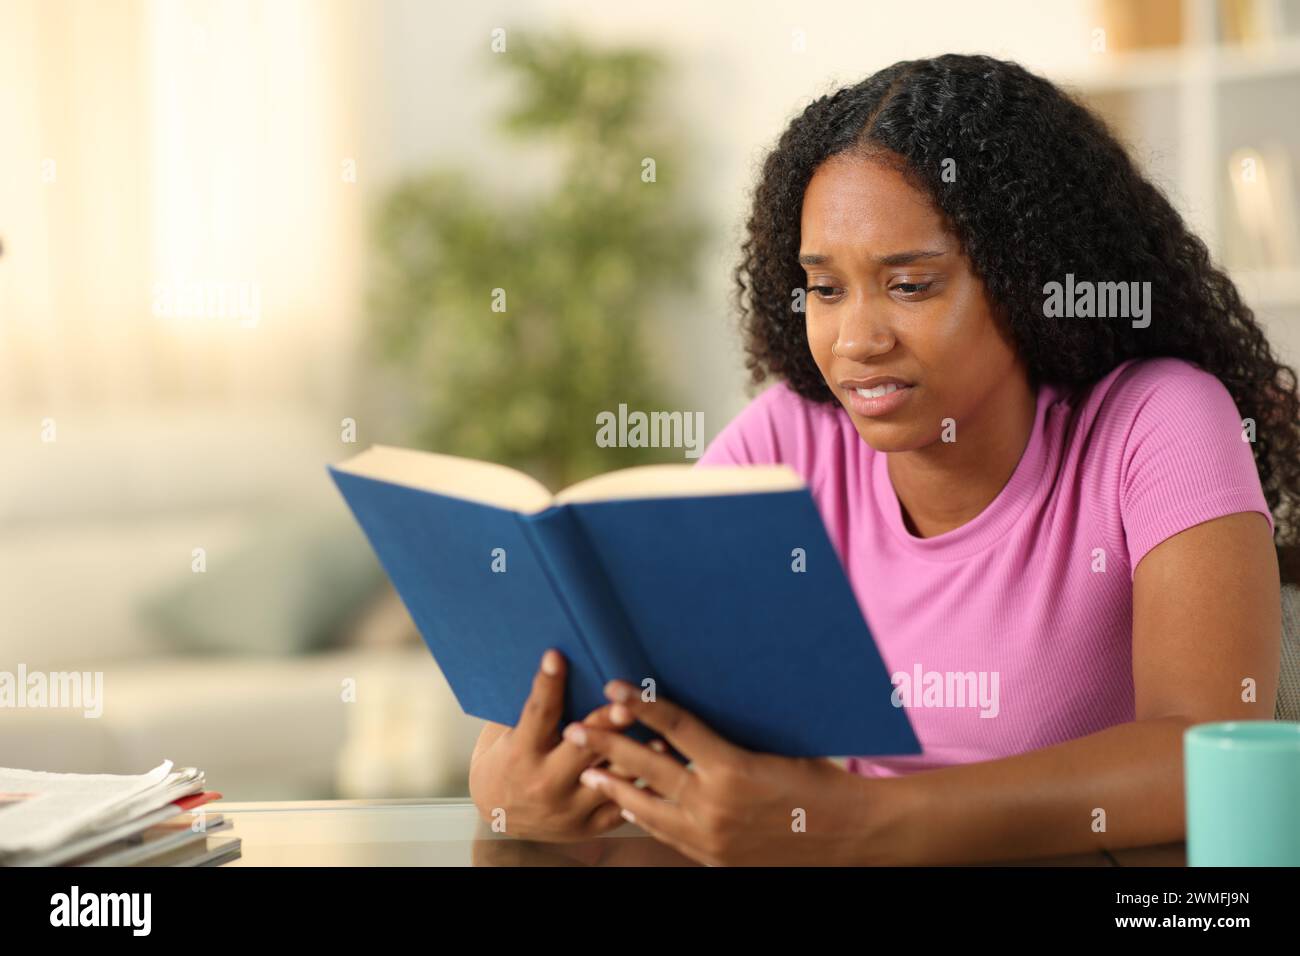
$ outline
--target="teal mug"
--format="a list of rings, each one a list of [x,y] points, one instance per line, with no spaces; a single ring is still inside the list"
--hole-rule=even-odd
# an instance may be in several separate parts
[[[1300,866],[1300,723],[1257,720],[1199,724],[1184,731],[1187,861],[1190,866]]]

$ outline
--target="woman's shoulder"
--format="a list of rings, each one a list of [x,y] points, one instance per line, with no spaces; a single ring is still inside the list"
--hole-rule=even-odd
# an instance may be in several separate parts
[[[1076,402],[1076,414],[1094,436],[1113,447],[1130,449],[1156,431],[1169,437],[1210,432],[1230,432],[1230,437],[1238,437],[1242,427],[1233,398],[1221,379],[1191,362],[1175,356],[1126,360],[1088,388],[1081,390]]]
[[[1262,491],[1250,443],[1252,435],[1226,385],[1215,375],[1186,360],[1169,357],[1125,361],[1089,388],[1078,391],[1074,411],[1073,441],[1069,453],[1082,473],[1094,476],[1096,488],[1114,488],[1113,508],[1127,541],[1132,567],[1158,542],[1197,523],[1240,511],[1258,511],[1273,523]]]
[[[1219,378],[1189,360],[1175,357],[1162,356],[1139,359],[1130,359],[1117,366],[1106,378],[1112,380],[1111,391],[1128,398],[1220,396],[1228,394],[1226,387]]]
[[[718,464],[789,464],[800,470],[812,448],[825,444],[826,437],[842,430],[848,419],[838,404],[831,402],[819,402],[800,395],[786,381],[778,381],[753,398],[716,436],[698,462],[703,465]]]

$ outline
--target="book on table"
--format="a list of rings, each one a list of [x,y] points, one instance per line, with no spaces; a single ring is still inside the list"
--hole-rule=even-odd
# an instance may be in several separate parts
[[[232,822],[205,808],[222,797],[220,793],[205,789],[205,774],[197,768],[176,768],[166,761],[146,774],[74,774],[0,768],[0,867],[30,867],[53,866],[88,867],[141,865],[156,866],[221,864],[239,856],[239,840],[222,832],[220,852],[208,841],[211,834],[232,829]]]
[[[921,752],[905,711],[893,704],[890,678],[809,490],[788,466],[652,465],[626,469],[584,480],[554,495],[530,476],[501,465],[427,452],[378,445],[328,469],[466,713],[500,724],[516,725],[544,650],[556,647],[568,661],[563,722],[579,721],[608,701],[602,687],[615,677],[682,706],[724,737],[745,749],[789,756],[899,755]],[[639,724],[628,733],[647,740],[651,733]]]

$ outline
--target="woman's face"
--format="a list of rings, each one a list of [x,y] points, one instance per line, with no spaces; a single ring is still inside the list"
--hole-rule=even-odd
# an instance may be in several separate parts
[[[883,164],[843,153],[818,166],[807,188],[802,205],[800,261],[807,275],[806,322],[811,353],[825,380],[850,415],[861,437],[879,452],[912,451],[935,443],[944,435],[945,419],[953,419],[958,441],[964,426],[980,422],[983,412],[1002,408],[1025,390],[1026,374],[1012,347],[998,330],[984,287],[928,197],[909,184],[901,173]]]

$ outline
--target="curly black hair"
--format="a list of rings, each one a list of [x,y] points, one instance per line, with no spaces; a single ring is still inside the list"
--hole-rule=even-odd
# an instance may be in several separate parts
[[[938,206],[986,288],[998,319],[1028,369],[1029,380],[1079,388],[1095,382],[1128,358],[1168,356],[1186,359],[1222,380],[1242,416],[1256,421],[1255,460],[1280,545],[1300,545],[1300,404],[1295,370],[1279,362],[1251,309],[1160,190],[1143,176],[1104,122],[1058,87],[1014,63],[983,56],[951,54],[898,63],[813,102],[791,122],[765,160],[754,194],[734,292],[752,382],[781,377],[802,397],[822,403],[836,400],[810,355],[805,324],[791,292],[807,284],[798,258],[803,195],[816,167],[833,155],[850,152],[878,158],[898,168]],[[1068,274],[1098,281],[1147,280],[1159,312],[1145,329],[1127,322],[1087,323],[1045,317],[1043,286]],[[944,169],[955,170],[955,181],[945,182]]]

